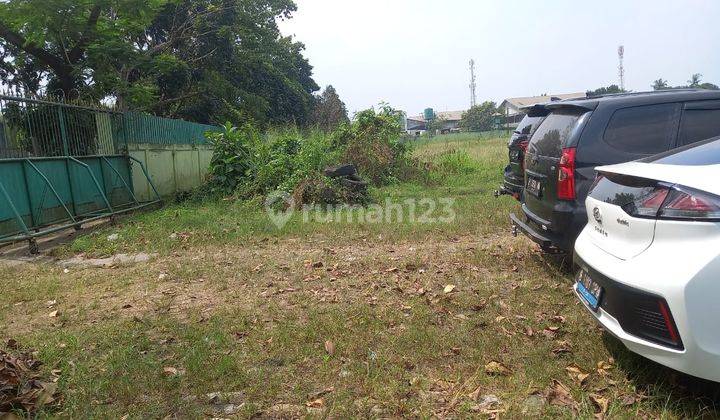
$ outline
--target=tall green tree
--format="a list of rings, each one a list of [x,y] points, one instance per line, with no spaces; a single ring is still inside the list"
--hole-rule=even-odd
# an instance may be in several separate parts
[[[586,96],[590,97],[593,96],[599,96],[609,94],[614,94],[627,92],[615,84],[613,84],[606,87],[601,87],[597,89],[590,91],[590,90],[586,92]]]
[[[692,75],[690,80],[688,80],[688,87],[699,88],[713,90],[720,90],[720,87],[712,83],[706,82],[702,82],[702,74],[697,73]]]
[[[659,78],[653,82],[652,86],[653,90],[657,91],[658,90],[664,90],[672,88],[668,84],[667,80],[661,79],[663,78]]]
[[[303,55],[304,46],[288,37],[281,37],[276,20],[290,18],[296,7],[292,0],[7,0],[0,4],[0,74],[8,84],[32,93],[46,88],[50,92],[61,92],[67,97],[86,96],[114,101],[122,108],[145,110],[164,116],[185,118],[200,122],[215,123],[230,120],[238,124],[251,119],[261,124],[308,123],[314,99],[311,94],[319,88],[312,79],[312,68]]]
[[[345,105],[340,98],[336,90],[332,85],[328,85],[321,94],[316,97],[313,113],[312,123],[324,131],[330,131],[336,128],[342,123],[349,122],[347,110]]]
[[[461,118],[460,125],[462,128],[468,131],[487,131],[493,128],[494,115],[498,112],[495,102],[490,101],[486,101],[471,108],[468,111],[464,112]]]
[[[688,85],[688,87],[695,88],[700,87],[702,76],[702,74],[698,73],[696,73],[690,76],[692,77],[687,81]]]
[[[3,59],[2,76],[7,84],[31,92],[40,89],[42,82],[47,79],[47,89],[55,93],[61,92],[66,96],[75,98],[95,75],[88,66],[88,59],[92,50],[116,37],[126,37],[147,25],[166,0],[19,0],[10,0],[0,3],[0,53]]]

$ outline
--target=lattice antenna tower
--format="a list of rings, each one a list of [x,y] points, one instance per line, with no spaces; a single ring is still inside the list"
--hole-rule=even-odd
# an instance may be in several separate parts
[[[476,84],[475,67],[475,63],[473,59],[471,59],[469,63],[470,69],[470,83],[469,88],[470,86],[471,100],[471,107],[472,107],[476,106],[477,102],[476,97]]]
[[[624,57],[624,47],[625,46],[621,45],[618,48],[618,54],[619,64],[618,69],[620,88],[623,91],[625,91],[625,87],[624,80],[625,72],[623,63]]]

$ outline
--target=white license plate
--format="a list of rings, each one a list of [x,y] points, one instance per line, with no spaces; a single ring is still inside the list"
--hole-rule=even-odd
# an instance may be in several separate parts
[[[541,181],[537,179],[529,177],[528,178],[526,188],[528,192],[538,197],[541,195],[542,187]]]

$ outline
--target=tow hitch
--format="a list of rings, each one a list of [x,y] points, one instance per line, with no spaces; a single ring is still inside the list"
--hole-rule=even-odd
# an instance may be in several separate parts
[[[520,195],[517,193],[509,191],[503,186],[499,187],[501,188],[495,190],[493,194],[495,198],[497,198],[503,195],[509,195],[518,200],[520,199]]]

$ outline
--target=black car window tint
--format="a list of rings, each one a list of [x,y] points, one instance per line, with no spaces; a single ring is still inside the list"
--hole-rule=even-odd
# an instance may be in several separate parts
[[[662,152],[672,147],[675,134],[673,129],[679,113],[679,105],[672,103],[626,108],[617,110],[613,115],[606,129],[603,137],[606,143],[619,150],[637,154],[652,154]]]
[[[544,156],[548,156],[561,157],[562,149],[580,117],[578,113],[563,111],[557,111],[552,113],[542,122],[533,135],[529,147],[532,152]]]
[[[711,165],[720,164],[720,137],[696,143],[671,151],[658,155],[647,158],[641,160],[641,162],[662,164],[675,165]]]
[[[683,113],[680,129],[679,140],[679,145],[685,145],[720,135],[720,109],[686,109]]]
[[[529,134],[536,119],[536,118],[531,117],[529,116],[525,116],[518,125],[515,131],[520,134]]]

